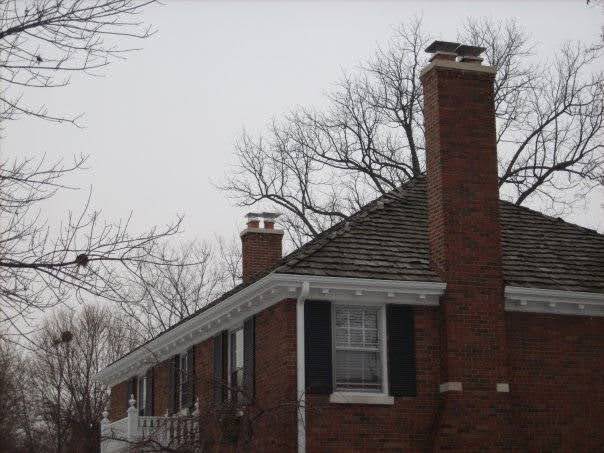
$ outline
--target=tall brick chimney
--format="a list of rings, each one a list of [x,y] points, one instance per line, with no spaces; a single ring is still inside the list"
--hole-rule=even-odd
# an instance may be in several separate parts
[[[420,76],[423,84],[427,171],[429,236],[431,264],[448,286],[441,302],[441,409],[435,429],[435,450],[474,451],[502,451],[510,448],[508,409],[509,389],[507,368],[499,206],[493,82],[495,77],[495,68],[481,65],[480,53],[485,49],[445,42],[436,41],[425,50],[435,54]]]
[[[240,234],[242,245],[242,260],[243,282],[248,283],[260,274],[274,265],[282,256],[282,246],[283,230],[275,229],[275,221],[280,214],[264,212],[262,213],[247,213],[247,226]],[[262,228],[260,224],[261,220],[263,223]]]

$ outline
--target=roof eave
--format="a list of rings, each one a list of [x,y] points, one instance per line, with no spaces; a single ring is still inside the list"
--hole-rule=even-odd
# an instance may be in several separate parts
[[[132,376],[142,374],[149,368],[164,361],[175,354],[186,351],[191,346],[202,342],[223,330],[231,328],[239,324],[245,319],[284,299],[297,299],[304,282],[309,284],[308,298],[328,298],[333,301],[342,300],[352,300],[370,303],[387,303],[432,306],[438,305],[439,299],[446,287],[446,283],[432,282],[370,279],[291,274],[284,274],[273,272],[230,296],[216,305],[202,312],[172,329],[110,365],[96,374],[95,379],[107,385],[112,386]]]
[[[559,290],[513,286],[505,286],[505,307],[506,311],[537,313],[593,316],[604,316],[604,294],[597,293]]]

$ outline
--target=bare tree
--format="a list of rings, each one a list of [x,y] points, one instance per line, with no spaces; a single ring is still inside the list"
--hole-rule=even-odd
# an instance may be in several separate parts
[[[122,302],[126,299],[128,291],[123,275],[143,264],[177,265],[167,261],[161,250],[162,241],[179,231],[181,219],[164,227],[154,227],[140,234],[130,233],[130,219],[113,224],[102,221],[99,211],[90,208],[89,199],[79,212],[70,212],[59,227],[48,225],[42,213],[43,202],[54,196],[58,190],[66,188],[62,178],[83,166],[86,158],[80,157],[70,164],[62,162],[47,163],[45,158],[6,160],[0,163],[0,323],[11,326],[12,330],[6,333],[20,336],[29,325],[30,317],[35,316],[41,311],[73,299],[83,300],[91,296]]]
[[[49,225],[44,214],[44,203],[61,190],[73,189],[66,182],[66,177],[86,166],[86,156],[75,156],[72,162],[48,161],[45,156],[11,158],[5,155],[0,160],[0,325],[11,325],[4,335],[24,340],[32,319],[42,310],[76,299],[82,300],[90,296],[123,302],[127,294],[124,275],[144,263],[169,265],[160,253],[163,240],[179,232],[181,219],[162,227],[152,227],[141,233],[131,233],[130,218],[111,223],[101,218],[100,211],[91,208],[90,199],[76,212],[68,212],[61,225]],[[64,87],[69,84],[71,74],[93,74],[132,49],[121,47],[130,39],[148,38],[153,30],[139,21],[139,13],[156,0],[0,0],[0,122],[29,116],[51,121],[76,123],[79,116],[49,113],[45,105],[32,105],[25,101],[27,93],[41,89]]]
[[[217,271],[220,273],[224,290],[229,290],[242,282],[242,257],[241,242],[240,238],[234,236],[228,239],[222,236],[215,236],[216,250],[217,255],[216,260]]]
[[[431,39],[423,30],[419,19],[400,27],[387,47],[378,49],[374,57],[354,72],[346,75],[328,96],[329,105],[327,109],[298,108],[271,124],[263,137],[255,138],[244,132],[236,144],[237,166],[220,187],[242,207],[269,201],[280,206],[286,212],[282,218],[294,244],[299,245],[344,218],[374,197],[390,190],[424,171],[425,148],[423,136],[422,92],[419,74],[426,61],[424,49]],[[555,209],[566,206],[570,199],[560,195],[569,189],[579,196],[592,188],[602,173],[603,75],[593,71],[593,64],[599,56],[596,48],[567,43],[551,61],[536,61],[533,57],[534,43],[515,22],[498,23],[486,20],[469,20],[461,27],[459,40],[486,47],[486,62],[497,69],[495,92],[501,189],[518,205],[539,197],[551,202]]]
[[[129,325],[124,323],[121,316],[107,307],[84,305],[76,311],[64,309],[52,313],[46,320],[37,341],[39,348],[28,356],[27,394],[23,405],[36,416],[38,427],[42,426],[47,434],[52,450],[57,452],[96,451],[99,445],[98,427],[109,398],[107,388],[92,378],[100,369],[117,359],[136,345],[138,337]]]
[[[19,415],[15,408],[17,407],[20,397],[20,377],[23,370],[20,359],[13,345],[0,339],[0,439],[0,443],[7,451],[16,451],[18,446],[19,428]]]
[[[146,38],[152,34],[152,30],[137,18],[144,8],[157,0],[0,0],[0,80],[2,87],[0,91],[0,121],[14,119],[24,115],[32,116],[56,122],[76,122],[81,115],[69,116],[51,113],[44,105],[29,104],[24,97],[25,92],[31,89],[66,87],[73,73],[93,73],[108,65],[111,60],[122,57],[129,49],[120,48],[119,44],[126,38]]]
[[[213,300],[225,291],[233,287],[237,278],[233,274],[237,269],[234,264],[235,258],[239,262],[236,250],[222,238],[217,238],[218,246],[213,248],[209,243],[186,242],[176,248],[172,245],[164,245],[158,252],[159,261],[142,261],[134,268],[129,270],[129,282],[131,294],[120,304],[123,311],[132,321],[144,338],[152,338],[176,323],[190,316],[199,309]]]

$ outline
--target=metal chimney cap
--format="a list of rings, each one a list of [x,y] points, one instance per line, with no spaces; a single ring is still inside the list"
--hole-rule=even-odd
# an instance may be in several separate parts
[[[460,46],[460,43],[452,42],[445,41],[435,40],[425,49],[425,52],[430,53],[438,53],[442,52],[451,53],[455,53],[456,49]]]
[[[261,217],[266,220],[274,220],[278,218],[282,214],[275,212],[263,212],[262,214],[261,212]]]
[[[479,57],[487,48],[477,46],[473,46],[462,44],[464,45],[459,45],[455,51],[459,56],[464,57]]]
[[[282,214],[275,212],[250,212],[245,215],[246,218],[251,219],[265,219],[270,221],[271,220],[277,219]]]
[[[486,50],[484,47],[467,45],[454,42],[443,41],[435,40],[425,49],[425,52],[430,53],[452,53],[462,57],[478,57]]]

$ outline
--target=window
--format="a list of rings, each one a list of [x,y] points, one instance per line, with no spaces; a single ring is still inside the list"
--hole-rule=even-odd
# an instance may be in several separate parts
[[[307,394],[328,395],[331,403],[394,405],[394,397],[413,397],[417,395],[415,353],[414,306],[394,304],[363,304],[357,299],[347,303],[333,302],[325,300],[306,300],[304,307],[305,390]]]
[[[384,389],[383,368],[383,350],[382,346],[384,334],[381,319],[383,315],[381,307],[372,307],[334,304],[334,317],[335,323],[334,334],[334,382],[336,391],[369,392],[380,392]]]
[[[170,399],[169,412],[174,413],[192,408],[195,401],[195,385],[194,346],[185,352],[173,356],[171,365],[170,380],[171,395]]]
[[[231,397],[238,401],[243,393],[244,379],[244,330],[242,326],[230,332],[229,338],[229,354],[230,358],[229,363],[229,387],[231,390]]]
[[[143,416],[147,414],[145,414],[145,410],[147,398],[146,397],[146,376],[138,376],[138,398],[137,403],[139,415]]]
[[[236,327],[229,331],[224,331],[213,338],[213,346],[214,398],[216,403],[223,403],[228,400],[239,404],[249,404],[253,401],[255,388],[255,318],[252,316],[244,321],[242,325]]]
[[[179,355],[179,364],[178,383],[179,387],[178,392],[178,408],[183,409],[187,407],[187,401],[184,400],[187,398],[188,385],[189,373],[189,368],[188,353],[183,353]]]

